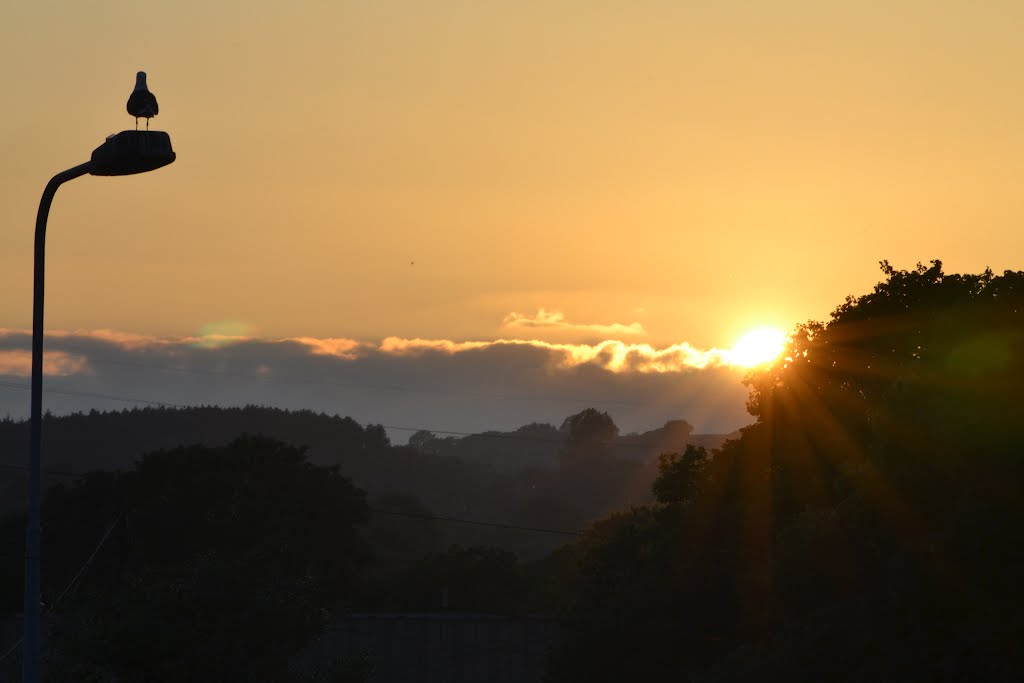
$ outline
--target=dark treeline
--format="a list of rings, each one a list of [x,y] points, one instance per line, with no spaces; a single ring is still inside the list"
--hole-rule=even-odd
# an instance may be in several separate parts
[[[827,322],[798,326],[782,359],[747,376],[753,424],[723,443],[701,444],[681,420],[642,435],[621,435],[610,415],[588,408],[560,423],[457,439],[420,431],[406,447],[391,447],[380,428],[309,413],[248,409],[146,410],[51,419],[50,426],[69,425],[66,439],[120,471],[94,472],[50,489],[44,509],[44,598],[50,606],[54,680],[167,680],[186,672],[188,680],[368,680],[364,662],[340,662],[334,672],[296,673],[287,666],[332,617],[350,611],[452,611],[558,615],[563,634],[548,659],[547,681],[1019,680],[1024,670],[1019,644],[1024,636],[1024,456],[1024,273],[949,275],[937,262],[905,272],[883,263],[884,280],[868,295],[847,298]],[[23,517],[11,514],[0,523],[0,543],[15,550],[0,563],[0,609],[18,608]],[[534,531],[455,524],[438,515],[516,524]],[[6,449],[24,425],[2,425]],[[107,538],[83,575],[79,573],[101,538]],[[579,536],[542,533],[584,527]],[[165,418],[182,430],[167,437]]]
[[[603,455],[582,471],[563,466],[563,456],[572,437],[568,417],[559,428],[546,424],[531,424],[511,432],[491,432],[463,437],[438,437],[427,432],[414,433],[410,446],[392,446],[380,425],[361,426],[352,419],[306,411],[289,411],[266,407],[224,408],[210,406],[190,408],[145,408],[44,418],[44,455],[47,486],[69,481],[67,475],[95,470],[128,472],[143,453],[185,445],[224,446],[241,434],[259,434],[304,447],[312,464],[338,466],[374,499],[397,500],[411,496],[432,515],[572,530],[625,505],[648,502],[659,453],[678,450],[688,443],[721,444],[725,435],[693,435],[691,426],[681,419],[649,432],[621,435],[613,423],[593,449]],[[25,463],[28,431],[26,422],[0,421],[0,485],[0,513],[24,510],[26,485]],[[559,536],[496,534],[486,527],[446,526],[441,530],[445,541],[471,544],[499,542],[520,553],[535,556],[557,547]],[[576,429],[584,433],[590,426],[581,422]],[[579,414],[599,414],[592,409]]]

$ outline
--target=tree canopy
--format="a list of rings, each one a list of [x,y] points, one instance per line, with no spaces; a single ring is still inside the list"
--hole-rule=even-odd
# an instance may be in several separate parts
[[[320,631],[329,615],[350,600],[368,554],[355,525],[368,517],[364,495],[334,468],[307,463],[303,450],[264,437],[242,437],[221,448],[191,446],[147,454],[130,473],[88,475],[80,485],[52,492],[46,501],[44,545],[47,555],[44,595],[56,598],[106,529],[116,529],[89,567],[89,578],[66,603],[55,605],[53,640],[59,659],[50,666],[58,680],[88,680],[89,675],[114,675],[123,680],[263,681],[285,679],[288,660]]]
[[[825,323],[809,322],[796,328],[781,359],[747,377],[754,424],[706,458],[694,449],[663,457],[654,489],[658,501],[597,523],[574,550],[578,570],[568,592],[566,638],[552,656],[550,680],[677,680],[684,675],[703,680],[1012,680],[1024,672],[1017,646],[1024,634],[1019,606],[1024,603],[1024,502],[1019,493],[1024,485],[1024,394],[1024,273],[949,275],[936,260],[908,271],[882,263],[884,278],[868,295],[847,298]]]

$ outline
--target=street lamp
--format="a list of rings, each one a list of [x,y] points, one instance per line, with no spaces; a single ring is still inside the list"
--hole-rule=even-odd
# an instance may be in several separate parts
[[[56,174],[45,187],[40,201],[35,229],[32,350],[31,379],[30,455],[29,509],[26,533],[23,654],[23,683],[38,683],[40,678],[40,634],[41,610],[40,585],[41,507],[41,452],[42,412],[44,280],[45,256],[45,232],[50,207],[57,190],[64,183],[88,173],[97,176],[129,175],[151,171],[171,163],[176,159],[167,132],[148,130],[148,116],[146,130],[127,130],[111,136],[93,152],[89,161]]]

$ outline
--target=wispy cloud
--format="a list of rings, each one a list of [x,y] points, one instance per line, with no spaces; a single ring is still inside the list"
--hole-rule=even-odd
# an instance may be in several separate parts
[[[583,323],[574,323],[566,320],[564,313],[557,311],[551,311],[541,308],[532,316],[515,312],[509,313],[502,322],[502,328],[514,330],[527,330],[541,332],[580,333],[612,339],[621,336],[633,336],[646,334],[642,324],[635,322],[628,324],[615,323],[607,324]]]

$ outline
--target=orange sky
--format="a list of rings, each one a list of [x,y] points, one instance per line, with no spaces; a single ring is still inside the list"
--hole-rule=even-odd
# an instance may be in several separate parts
[[[171,335],[217,333],[285,337],[488,339],[531,336],[559,342],[606,337],[657,345],[729,346],[747,327],[824,318],[846,295],[866,292],[879,278],[880,258],[900,267],[939,257],[950,271],[1021,268],[1024,164],[1024,4],[1015,1],[759,2],[412,2],[20,2],[5,9],[0,28],[0,153],[0,328],[25,329],[30,322],[32,228],[40,191],[53,173],[83,161],[108,133],[134,126],[123,108],[137,69],[146,70],[162,110],[153,127],[170,132],[179,160],[166,169],[133,178],[80,178],[59,191],[50,220],[47,327]]]

